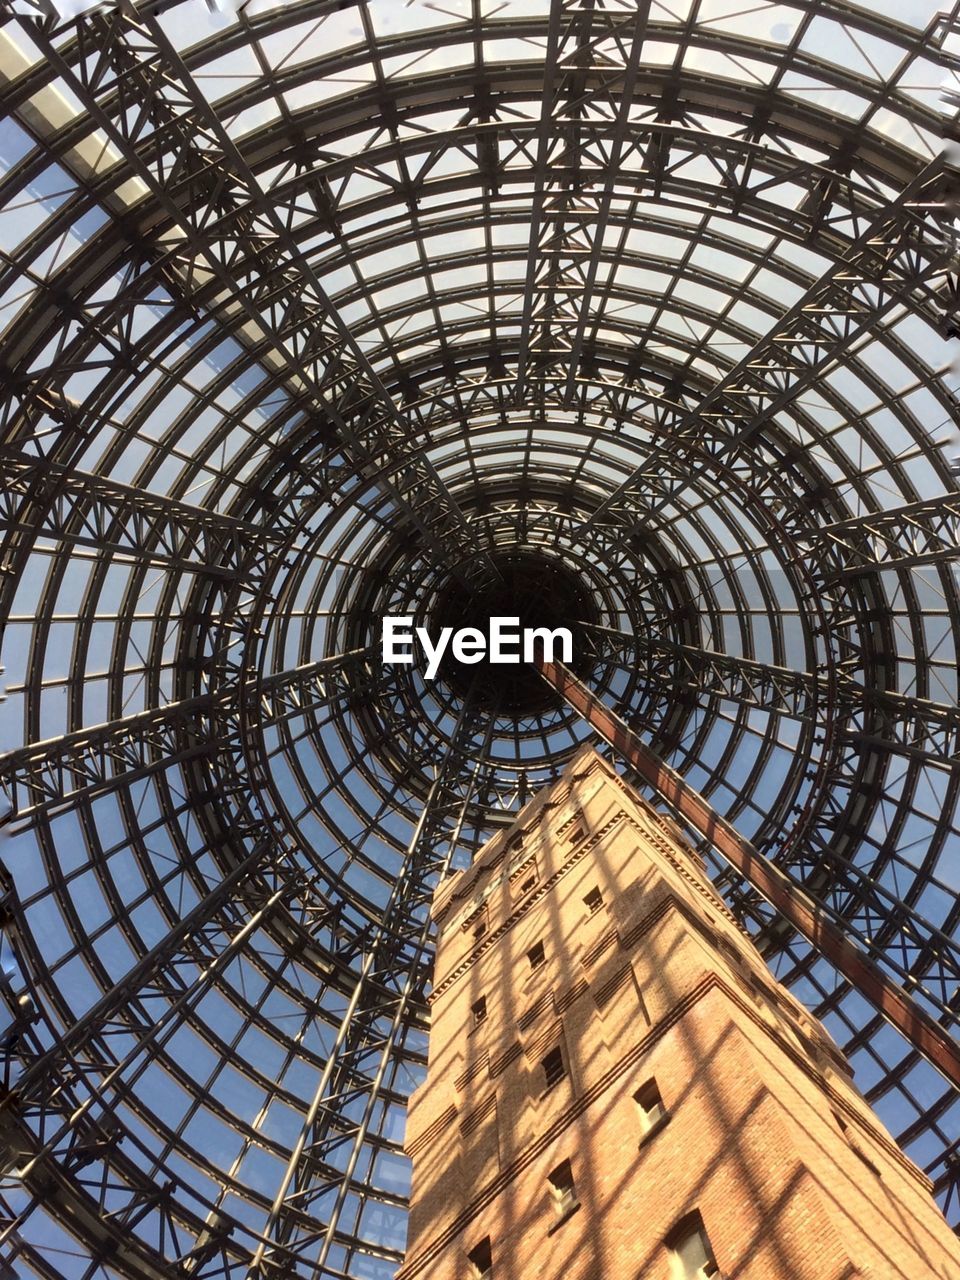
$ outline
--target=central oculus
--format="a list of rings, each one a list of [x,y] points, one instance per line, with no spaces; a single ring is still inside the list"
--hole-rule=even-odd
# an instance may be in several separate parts
[[[442,584],[415,623],[425,627],[434,646],[447,628],[450,635],[435,671],[435,684],[462,698],[468,696],[496,709],[498,713],[516,718],[543,713],[559,704],[555,693],[525,655],[525,643],[534,644],[538,655],[565,663],[584,679],[593,669],[591,636],[587,627],[600,621],[598,605],[591,590],[576,571],[555,556],[538,552],[508,552],[501,550],[491,554],[498,576],[496,581],[479,591],[452,577]],[[484,641],[482,649],[474,632],[478,632]],[[423,671],[425,652],[419,659]],[[453,639],[460,633],[459,645]]]

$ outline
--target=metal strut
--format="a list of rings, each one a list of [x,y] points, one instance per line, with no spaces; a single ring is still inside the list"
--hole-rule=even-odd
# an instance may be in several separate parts
[[[434,927],[427,908],[437,881],[449,873],[466,815],[489,751],[496,715],[484,715],[467,695],[407,849],[405,860],[383,911],[383,927],[372,937],[336,1038],[269,1213],[260,1244],[246,1272],[246,1280],[274,1280],[305,1266],[311,1276],[340,1275],[328,1263],[370,1124],[383,1089],[391,1058],[412,1005],[424,998],[424,986],[430,975]],[[342,1175],[330,1177],[329,1166],[339,1153],[345,1156]]]
[[[882,1014],[952,1084],[960,1088],[960,1045],[930,1015],[854,944],[792,877],[765,857],[710,805],[706,799],[653,751],[561,663],[549,663],[538,657],[535,661],[542,677],[554,688],[564,701],[596,730],[598,734],[698,832]]]

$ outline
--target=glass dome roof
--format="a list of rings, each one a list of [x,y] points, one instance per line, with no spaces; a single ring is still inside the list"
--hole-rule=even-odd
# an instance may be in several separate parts
[[[960,9],[919,0],[781,5],[760,0],[315,0],[208,10],[194,1],[64,9],[6,0],[0,32],[0,323],[2,716],[5,1069],[2,1255],[17,1276],[391,1276],[403,1255],[409,1170],[402,1152],[404,1100],[424,1075],[430,948],[427,896],[592,736],[572,712],[520,682],[504,700],[466,680],[380,664],[379,619],[389,612],[436,624],[478,598],[578,625],[587,681],[768,856],[783,864],[943,1026],[956,1027],[960,600],[956,339]],[[935,1070],[707,849],[715,880],[782,980],[826,1022],[882,1119],[924,1170],[955,1221],[960,1103]]]

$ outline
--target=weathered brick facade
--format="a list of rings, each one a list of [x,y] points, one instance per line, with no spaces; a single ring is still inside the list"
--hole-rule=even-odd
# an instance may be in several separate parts
[[[844,1060],[823,1028],[777,983],[711,888],[698,858],[666,819],[633,795],[594,752],[583,752],[557,784],[535,797],[510,830],[488,842],[474,866],[441,884],[432,908],[439,927],[428,1079],[411,1100],[407,1133],[414,1174],[407,1258],[397,1280],[463,1280],[482,1273],[488,1239],[494,1280],[668,1280],[684,1272],[673,1248],[695,1222],[708,1242],[719,1274],[729,1280],[960,1280],[960,1244],[938,1211],[924,1176],[903,1156],[853,1086]]]

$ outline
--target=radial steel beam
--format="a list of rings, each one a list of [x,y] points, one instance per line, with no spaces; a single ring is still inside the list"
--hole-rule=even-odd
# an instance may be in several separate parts
[[[544,679],[623,759],[736,869],[816,949],[921,1053],[954,1085],[960,1089],[960,1044],[827,917],[821,905],[812,898],[789,875],[767,859],[735,830],[696,790],[660,758],[582,683],[574,674],[560,664],[541,660],[536,663]]]
[[[731,369],[727,370],[698,402],[665,417],[660,438],[644,461],[596,509],[582,527],[584,533],[597,524],[633,525],[640,513],[649,516],[648,476],[659,471],[660,458],[683,456],[686,446],[706,447],[710,453],[728,459],[750,450],[761,427],[794,399],[816,383],[834,360],[861,336],[875,329],[882,316],[920,290],[928,291],[945,273],[952,237],[936,220],[946,221],[944,198],[944,161],[934,158],[892,201],[857,217],[857,233],[852,243]],[[689,478],[674,470],[666,495],[654,505],[657,510],[689,484]]]
[[[541,90],[541,113],[536,132],[536,159],[534,173],[534,192],[530,211],[528,244],[517,373],[513,394],[518,403],[523,397],[527,381],[527,371],[534,320],[534,307],[537,294],[537,264],[541,243],[549,233],[544,228],[551,154],[555,142],[551,135],[554,111],[558,108],[558,81],[562,84],[563,76],[559,66],[559,55],[564,17],[564,0],[551,0]],[[589,22],[589,13],[581,20]]]
[[[639,670],[641,662],[643,672],[709,697],[714,696],[801,720],[813,719],[822,682],[815,675],[695,646],[674,643],[644,634],[633,635],[609,628],[586,624],[589,646],[599,661],[611,661],[625,670]]]
[[[41,814],[50,815],[170,767],[221,749],[224,718],[240,713],[236,701],[249,703],[261,727],[369,689],[377,680],[367,663],[372,651],[361,648],[247,683],[227,687],[223,692],[186,699],[0,754],[0,786],[11,807],[0,821],[33,819]],[[380,681],[390,673],[380,669]]]
[[[48,19],[17,18],[90,117],[171,220],[176,232],[165,239],[174,279],[192,281],[198,273],[217,278],[224,296],[239,305],[256,331],[266,336],[273,354],[306,390],[322,420],[332,426],[360,471],[380,486],[416,528],[438,561],[469,582],[495,582],[499,576],[488,554],[431,462],[412,437],[410,423],[406,421],[297,243],[289,222],[258,180],[220,118],[188,72],[157,18],[127,1],[76,17],[72,40],[59,46],[52,37]],[[388,475],[399,452],[405,466]]]
[[[39,1047],[30,1062],[31,1039],[21,1032],[15,1051],[7,1044],[4,1056],[15,1052],[26,1067],[0,1105],[0,1137],[4,1172],[33,1194],[37,1202],[67,1218],[93,1250],[104,1249],[131,1268],[131,1274],[159,1279],[181,1260],[182,1241],[203,1243],[201,1224],[174,1202],[168,1206],[170,1225],[154,1254],[131,1230],[157,1190],[176,1184],[162,1179],[151,1154],[148,1186],[134,1153],[121,1148],[131,1137],[113,1114],[186,1020],[198,1017],[198,1005],[259,934],[269,947],[271,927],[299,914],[317,928],[317,892],[302,869],[279,857],[272,841],[267,840],[231,872],[118,983],[46,1050]],[[109,1212],[95,1201],[98,1181],[110,1188]],[[16,1240],[17,1220],[0,1229],[0,1245]]]
[[[100,726],[82,729],[55,739],[30,744],[0,756],[0,784],[11,807],[0,819],[22,821],[43,814],[52,815],[74,805],[82,796],[93,798],[209,751],[213,740],[209,719],[213,700],[203,696],[156,707]]]
[[[869,515],[810,529],[809,544],[811,548],[821,548],[833,562],[841,564],[845,574],[864,573],[883,568],[910,568],[960,559],[960,493],[947,493],[936,498]]]
[[[531,369],[534,376],[559,360],[569,361],[568,380],[574,380],[584,346],[590,304],[614,192],[610,182],[593,191],[580,129],[592,130],[595,119],[612,120],[613,126],[604,157],[612,172],[617,170],[630,126],[641,48],[649,11],[649,0],[629,8],[599,0],[586,6],[577,0],[553,0],[549,19],[541,117],[538,123],[534,199],[531,213],[515,397],[522,400]]]
[[[474,785],[480,773],[495,717],[479,715],[466,701],[426,799],[383,913],[383,926],[372,936],[334,1043],[279,1186],[264,1231],[265,1241],[252,1260],[247,1280],[263,1280],[293,1274],[323,1275],[362,1146],[395,1044],[413,1001],[424,997],[431,966],[432,936],[429,902],[437,880],[449,870]],[[350,1146],[342,1176],[332,1181],[327,1161],[332,1151]],[[344,1110],[360,1100],[363,1112],[355,1128],[343,1125]],[[466,781],[463,767],[479,740],[482,744]]]
[[[250,683],[242,694],[243,699],[252,709],[252,717],[261,729],[310,712],[346,696],[370,695],[392,675],[377,660],[378,656],[374,648],[361,648],[330,658],[325,658],[284,671],[273,673]]]
[[[253,929],[259,928],[279,912],[306,922],[314,932],[336,917],[337,909],[328,907],[316,877],[307,874],[294,847],[286,849],[269,839],[259,839],[246,857],[214,883],[206,895],[185,915],[108,990],[46,1048],[17,1047],[23,1069],[16,1082],[16,1094],[5,1099],[7,1112],[35,1109],[35,1126],[41,1146],[55,1143],[64,1134],[47,1132],[47,1124],[63,1120],[59,1091],[62,1079],[68,1076],[85,1087],[100,1075],[90,1099],[104,1098],[113,1082],[147,1051],[161,1032],[169,1034],[189,1006],[198,1003],[204,991]],[[104,1047],[112,1035],[128,1047],[125,1057],[113,1061]],[[189,969],[196,980],[186,989],[181,973]],[[318,803],[337,786],[337,779],[317,796]],[[370,989],[383,992],[371,977]],[[246,914],[255,902],[256,912]]]
[[[648,675],[687,688],[706,697],[717,697],[799,720],[817,722],[817,704],[829,694],[826,680],[815,673],[800,671],[695,646],[676,644],[645,635],[631,635],[608,628],[588,626],[593,650],[601,661],[613,661],[624,670],[636,670],[641,659]],[[960,704],[939,702],[889,690],[867,688],[842,671],[837,674],[831,713],[846,722],[845,732],[854,738],[944,769],[960,767]],[[871,713],[870,728],[863,728],[859,722],[866,712]]]
[[[565,398],[571,397],[585,353],[589,354],[591,340],[587,335],[607,229],[613,204],[614,184],[607,182],[595,193],[589,181],[583,182],[578,157],[582,140],[576,134],[568,139],[567,197],[561,219],[569,222],[569,229],[559,222],[555,235],[570,236],[567,270],[553,283],[553,314],[573,331],[566,354],[567,370]],[[592,72],[589,99],[576,102],[577,117],[602,118],[608,115],[614,122],[606,154],[610,172],[618,172],[629,149],[627,143],[645,35],[650,14],[651,0],[638,0],[633,10],[598,4],[593,10],[594,30],[589,60]],[[593,310],[594,329],[599,321],[599,311]]]
[[[226,578],[235,577],[253,549],[266,555],[280,547],[281,537],[266,523],[260,526],[54,463],[45,458],[6,449],[0,452],[0,532],[20,532],[74,546],[87,546],[111,555],[187,572]]]
[[[425,801],[423,815],[411,848],[411,857],[433,863],[441,876],[449,872],[453,855],[457,848],[470,801],[484,771],[496,717],[489,716],[484,730],[481,720],[467,706],[452,739],[447,756]],[[401,998],[396,1001],[392,1023],[383,1039],[370,1086],[365,1089],[366,1095],[362,1117],[353,1134],[348,1159],[329,1213],[322,1244],[313,1267],[314,1276],[322,1276],[336,1238],[337,1229],[395,1046],[399,1043],[411,1000],[426,993],[418,987],[418,967],[409,957],[425,958],[432,967],[433,925],[425,902],[424,917],[417,934],[411,919],[403,958],[409,971],[402,981]],[[339,1104],[328,1111],[327,1125],[316,1123],[315,1134],[318,1141],[340,1121]],[[482,739],[472,767],[465,776],[463,769],[464,749],[474,737]]]

